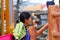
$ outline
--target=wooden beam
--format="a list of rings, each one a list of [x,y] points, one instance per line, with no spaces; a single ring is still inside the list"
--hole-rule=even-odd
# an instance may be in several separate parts
[[[56,14],[57,13],[57,15],[59,11],[60,13],[60,9],[56,6],[54,5],[50,5],[48,8],[48,24],[49,22],[48,29],[48,40],[60,40],[60,24],[59,26],[60,22],[60,17],[54,16],[51,14]],[[54,13],[55,11],[56,13]]]
[[[59,1],[59,9],[60,7],[60,0]]]

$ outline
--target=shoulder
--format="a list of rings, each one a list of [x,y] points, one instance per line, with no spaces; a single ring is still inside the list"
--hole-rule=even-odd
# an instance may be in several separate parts
[[[36,27],[33,26],[29,26],[29,30],[36,30]]]
[[[29,29],[30,35],[33,35],[31,36],[36,35],[36,28],[34,26],[30,26]]]
[[[29,28],[29,32],[30,34],[31,40],[36,40],[36,28],[34,26],[30,26]]]

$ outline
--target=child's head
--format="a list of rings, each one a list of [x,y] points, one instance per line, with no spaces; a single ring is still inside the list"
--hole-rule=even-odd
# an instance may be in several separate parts
[[[20,21],[27,24],[28,25],[30,25],[31,21],[32,21],[31,16],[32,15],[28,12],[22,12],[20,15]]]

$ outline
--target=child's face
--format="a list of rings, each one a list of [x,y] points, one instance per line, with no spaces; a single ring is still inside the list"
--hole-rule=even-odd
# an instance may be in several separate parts
[[[25,19],[25,23],[28,25],[30,25],[32,21],[32,20],[31,16],[29,19]]]

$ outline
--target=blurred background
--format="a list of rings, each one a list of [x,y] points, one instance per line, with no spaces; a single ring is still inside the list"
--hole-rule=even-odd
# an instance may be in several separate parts
[[[59,6],[59,0],[0,0],[0,35],[4,35],[9,33],[13,33],[12,32],[15,27],[16,23],[16,21],[20,19],[19,18],[20,13],[26,11],[26,12],[30,12],[33,18],[33,20],[36,20],[37,22],[37,31],[39,29],[49,21],[47,21],[48,15],[48,13],[47,2],[52,1],[56,4],[55,5]],[[41,35],[36,38],[39,40],[46,40],[48,37],[48,30],[47,28],[44,32],[43,31]]]
[[[55,5],[59,6],[59,0],[14,0],[14,10],[15,10],[15,22],[18,19],[17,17],[19,16],[21,12],[26,11],[30,12],[33,17],[33,19],[39,22],[37,23],[37,29],[40,29],[41,27],[47,23],[47,18],[49,17],[47,16],[48,15],[48,12],[47,12],[48,11],[47,4],[48,1],[54,1]],[[46,29],[44,32],[42,32],[42,34],[39,37],[36,38],[40,40],[46,40],[48,37],[47,37],[48,31],[47,31],[48,29]],[[17,13],[19,13],[17,14]],[[18,16],[17,15],[18,15]]]

